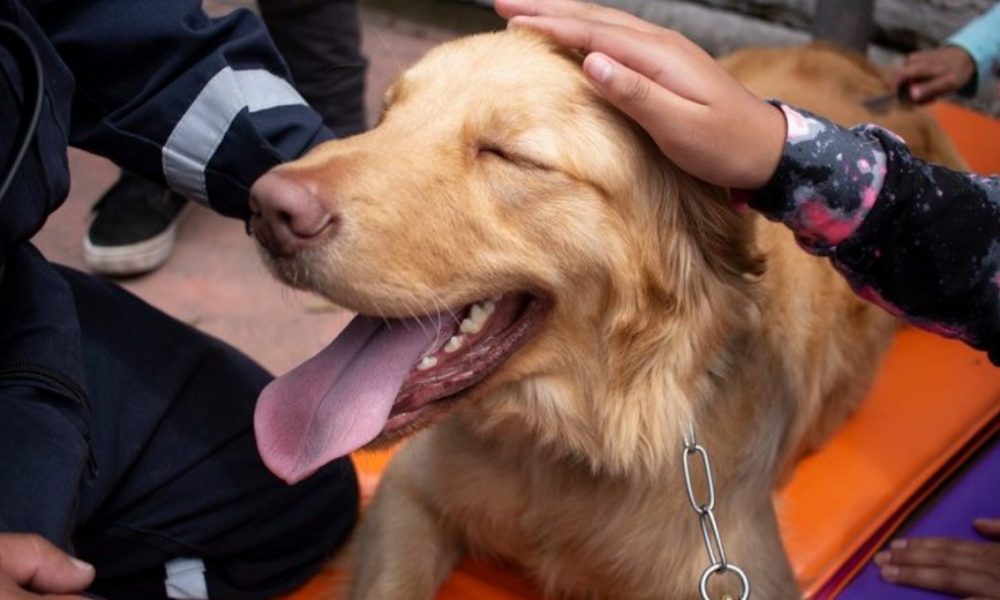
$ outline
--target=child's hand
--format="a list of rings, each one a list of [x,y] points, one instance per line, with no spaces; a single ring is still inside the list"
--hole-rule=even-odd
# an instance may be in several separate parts
[[[629,14],[604,7],[567,0],[495,0],[495,8],[500,15],[510,19],[513,26],[529,28],[547,34],[559,43],[589,52],[584,63],[585,72],[599,93],[639,123],[673,162],[693,175],[716,185],[747,189],[759,189],[769,180],[778,164],[784,146],[785,124],[782,112],[754,96],[735,80],[698,46],[676,32],[655,26]]]
[[[909,87],[909,96],[912,101],[921,104],[930,102],[942,96],[957,92],[967,85],[976,73],[976,65],[971,56],[964,50],[956,46],[945,46],[940,48],[912,53],[907,56],[905,62],[894,74],[896,88],[906,83]]]
[[[42,598],[72,600],[80,597],[74,594],[84,591],[94,579],[95,574],[93,566],[74,559],[44,539],[36,535],[0,533],[0,598],[11,600],[27,600]]]
[[[1000,599],[1000,519],[977,519],[974,526],[982,534],[993,542],[974,542],[941,538],[926,538],[894,541],[890,548],[876,555],[875,560],[885,581],[978,599]]]

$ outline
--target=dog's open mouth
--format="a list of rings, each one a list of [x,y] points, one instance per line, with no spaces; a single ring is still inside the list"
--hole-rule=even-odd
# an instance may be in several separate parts
[[[386,319],[358,315],[329,346],[305,363],[269,384],[260,394],[255,414],[255,431],[261,455],[269,469],[290,484],[301,480],[332,460],[368,444],[382,432],[390,432],[417,422],[428,409],[482,382],[537,331],[550,304],[542,298],[528,293],[514,293],[472,304],[461,310],[413,319]]]

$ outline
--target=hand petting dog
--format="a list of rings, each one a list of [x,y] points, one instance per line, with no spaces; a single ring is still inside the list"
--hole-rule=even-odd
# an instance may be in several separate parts
[[[583,65],[588,78],[600,94],[637,122],[648,132],[664,154],[682,169],[703,180],[720,186],[752,190],[762,187],[775,171],[782,152],[785,138],[785,121],[780,111],[757,98],[720,67],[710,55],[679,33],[653,25],[625,12],[570,0],[495,0],[496,12],[510,20],[511,26],[529,28],[545,34],[562,44],[588,53]]]

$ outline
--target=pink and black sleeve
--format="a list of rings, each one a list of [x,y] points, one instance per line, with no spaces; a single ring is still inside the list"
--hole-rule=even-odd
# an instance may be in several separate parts
[[[817,116],[779,104],[786,117],[788,132],[784,153],[773,177],[765,187],[751,196],[749,204],[768,218],[788,225],[806,251],[829,258],[858,294],[915,325],[946,336],[959,338],[976,348],[988,351],[991,361],[1000,365],[1000,178],[957,172],[916,159],[901,138],[872,124],[846,129]]]

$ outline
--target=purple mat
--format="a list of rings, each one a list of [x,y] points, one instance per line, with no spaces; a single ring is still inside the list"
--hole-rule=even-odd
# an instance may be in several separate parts
[[[975,462],[969,469],[959,475],[958,481],[940,496],[932,499],[933,504],[910,524],[909,529],[902,530],[894,537],[912,537],[940,536],[979,541],[984,540],[971,528],[973,519],[979,517],[1000,517],[1000,437],[996,437],[988,443],[986,450],[974,458]],[[882,580],[874,563],[869,562],[853,581],[836,597],[840,600],[937,600],[953,597],[947,595],[887,583]]]

